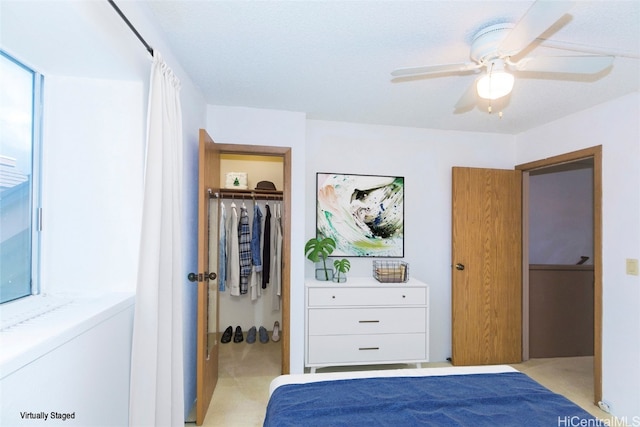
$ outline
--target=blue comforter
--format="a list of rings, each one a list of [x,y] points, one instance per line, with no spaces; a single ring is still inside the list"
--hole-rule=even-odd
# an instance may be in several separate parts
[[[593,425],[592,416],[564,397],[552,392],[520,372],[509,373],[416,377],[401,377],[354,379],[279,386],[273,393],[268,405],[264,425],[271,427],[298,426],[368,426],[477,426],[552,426]]]

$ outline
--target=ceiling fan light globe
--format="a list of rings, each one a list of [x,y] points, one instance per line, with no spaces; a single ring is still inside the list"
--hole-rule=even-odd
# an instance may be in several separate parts
[[[510,73],[500,71],[502,72],[493,72],[482,77],[478,80],[476,88],[479,96],[484,99],[494,100],[507,95],[512,91],[514,83],[514,76]]]

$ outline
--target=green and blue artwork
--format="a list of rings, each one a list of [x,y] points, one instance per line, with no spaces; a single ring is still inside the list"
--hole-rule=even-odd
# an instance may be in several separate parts
[[[330,237],[336,241],[336,247],[331,256],[380,257],[404,257],[404,177],[325,173],[317,173],[317,232],[319,236]]]

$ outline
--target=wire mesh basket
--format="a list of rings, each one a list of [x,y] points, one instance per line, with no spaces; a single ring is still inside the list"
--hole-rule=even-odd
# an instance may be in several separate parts
[[[373,260],[373,275],[375,279],[382,283],[403,283],[409,281],[409,265],[407,262],[401,261]]]

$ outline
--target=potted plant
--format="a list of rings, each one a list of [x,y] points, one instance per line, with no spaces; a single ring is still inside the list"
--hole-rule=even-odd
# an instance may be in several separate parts
[[[346,273],[350,270],[350,260],[342,258],[344,259],[336,260],[334,261],[334,265],[336,273],[333,279],[336,282],[341,283],[346,282],[347,278],[346,278]],[[341,277],[340,273],[345,274],[345,276]]]
[[[320,280],[324,280],[328,281],[332,279],[333,274],[333,270],[327,268],[326,262],[326,258],[332,253],[336,246],[335,240],[329,237],[323,238],[319,237],[309,239],[305,245],[305,254],[308,259],[315,263],[322,261],[323,265],[324,274],[320,276],[316,275],[316,278]]]

